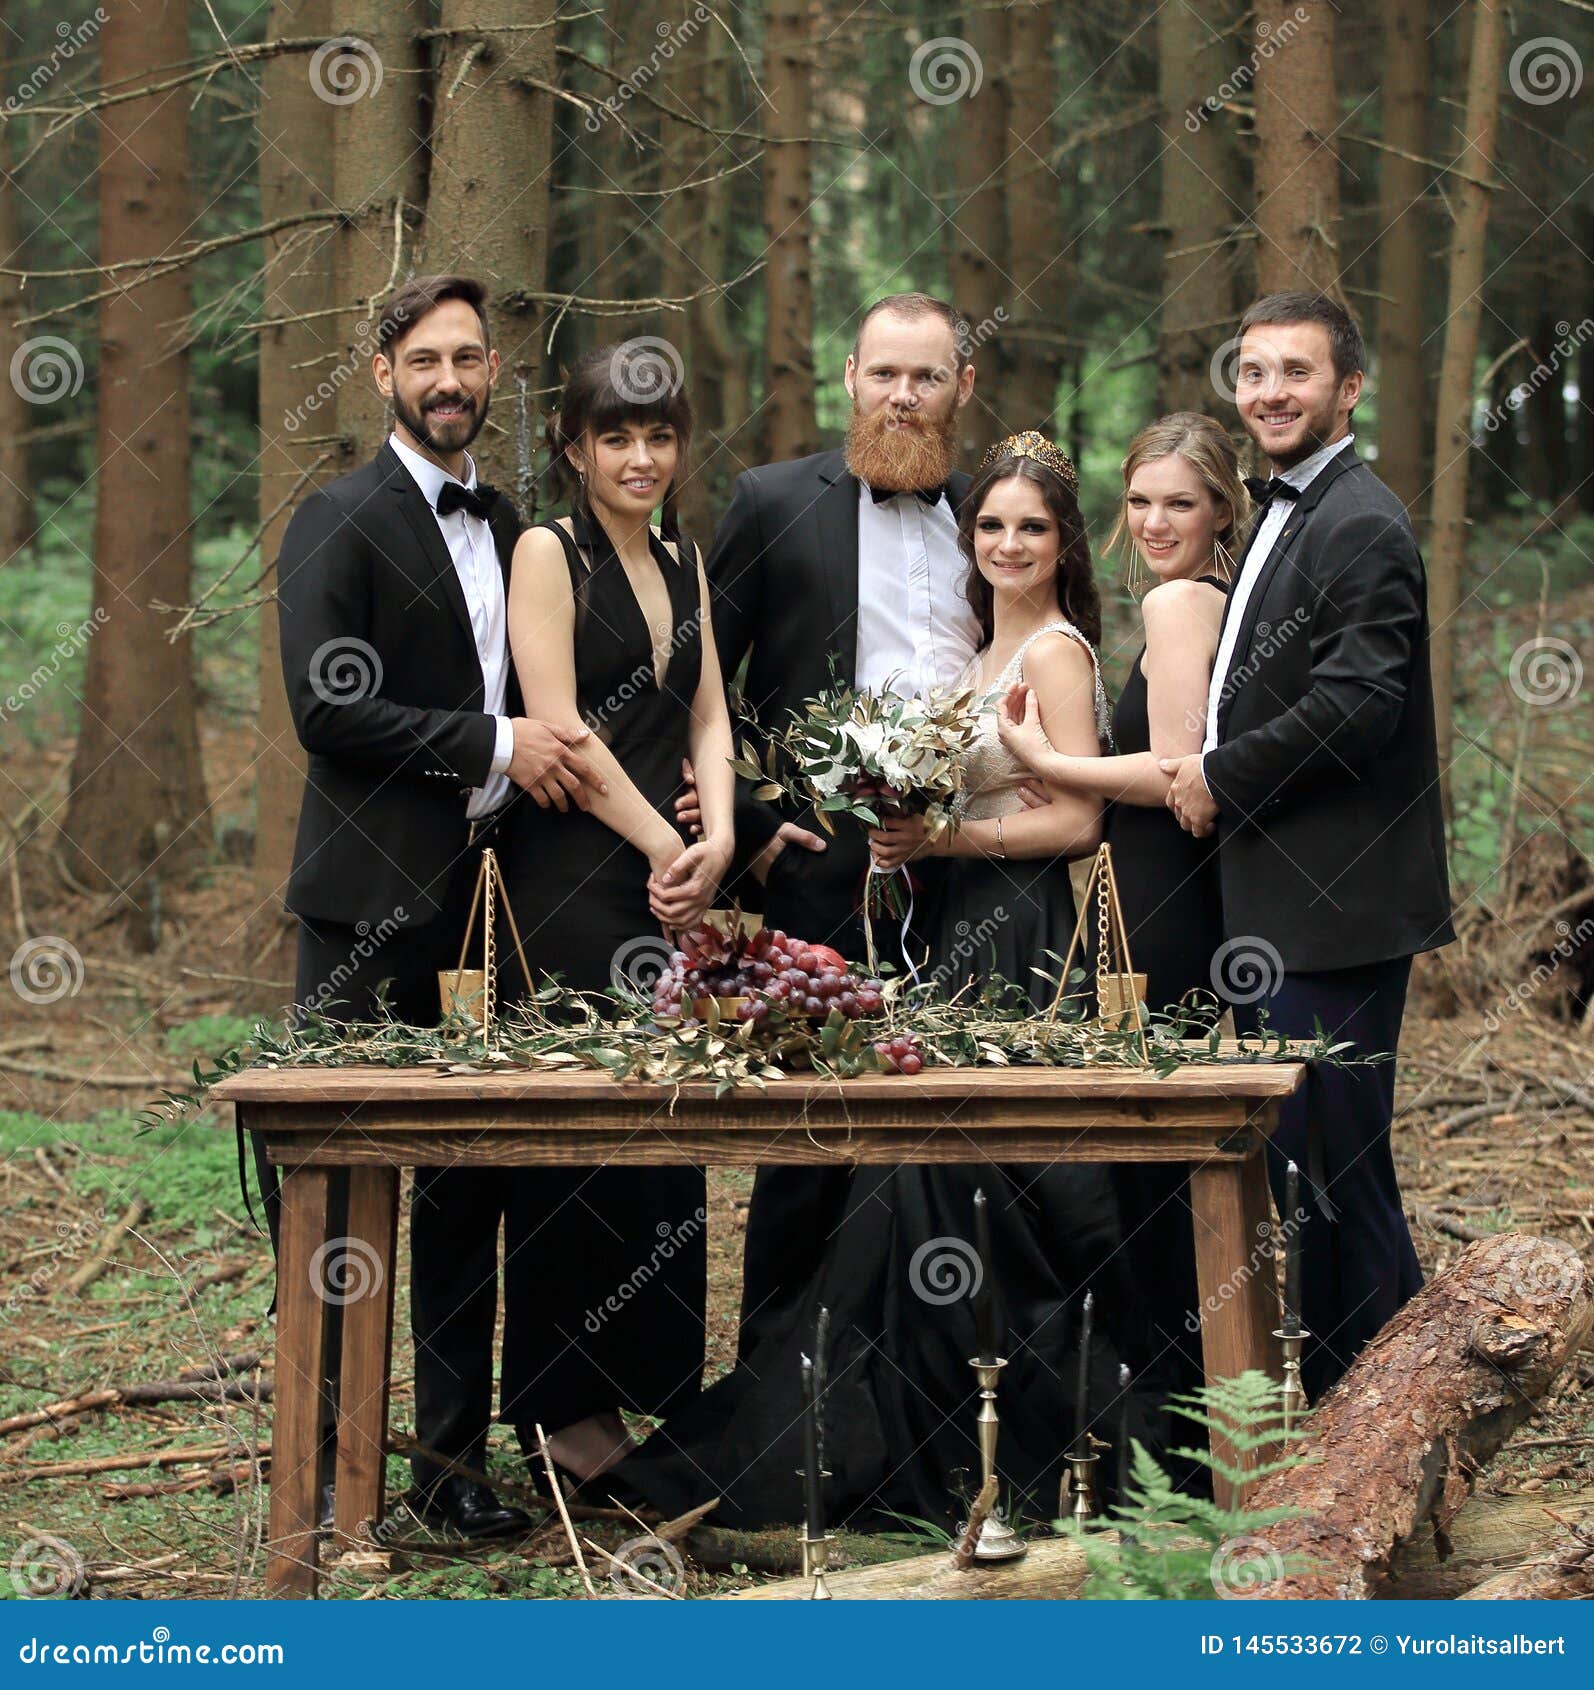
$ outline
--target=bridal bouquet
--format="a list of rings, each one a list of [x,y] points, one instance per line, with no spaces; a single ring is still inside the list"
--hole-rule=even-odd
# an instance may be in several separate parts
[[[963,788],[965,758],[979,731],[973,691],[938,687],[920,698],[837,686],[805,702],[784,730],[770,736],[762,761],[747,740],[733,765],[738,775],[759,782],[754,795],[765,800],[789,795],[810,802],[820,826],[833,835],[835,815],[850,815],[866,826],[878,826],[883,815],[923,814],[931,838],[955,823],[954,808]],[[893,875],[880,876],[871,868],[865,895],[865,919],[883,907],[900,917],[911,911],[911,897],[904,899]]]

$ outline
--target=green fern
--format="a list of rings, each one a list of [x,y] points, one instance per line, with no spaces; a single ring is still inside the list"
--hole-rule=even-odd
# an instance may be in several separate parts
[[[1299,1557],[1283,1557],[1255,1536],[1264,1527],[1299,1514],[1295,1509],[1250,1510],[1229,1508],[1177,1491],[1158,1461],[1135,1441],[1126,1495],[1102,1524],[1119,1532],[1114,1542],[1099,1529],[1082,1531],[1059,1521],[1058,1529],[1078,1535],[1090,1570],[1084,1595],[1097,1599],[1193,1600],[1258,1594],[1270,1582],[1308,1569]],[[1232,1483],[1255,1480],[1300,1465],[1309,1429],[1284,1430],[1277,1383],[1262,1372],[1251,1371],[1170,1400],[1174,1411],[1209,1432],[1217,1430],[1237,1454],[1254,1458],[1243,1468],[1216,1457],[1206,1448],[1179,1448],[1170,1453],[1193,1461]]]

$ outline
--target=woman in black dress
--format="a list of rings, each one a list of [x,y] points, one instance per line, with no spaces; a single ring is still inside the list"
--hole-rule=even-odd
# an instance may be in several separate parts
[[[1156,581],[1142,598],[1143,642],[1114,710],[1112,756],[1084,759],[1053,746],[1033,690],[1018,684],[1008,693],[1000,725],[1001,743],[1049,787],[1109,799],[1106,826],[1133,967],[1147,975],[1147,1006],[1157,1011],[1176,1004],[1201,1021],[1215,1020],[1223,1005],[1214,959],[1223,939],[1215,837],[1197,839],[1182,830],[1164,802],[1170,783],[1157,761],[1199,751],[1205,734],[1208,696],[1226,589],[1247,504],[1234,446],[1220,424],[1196,413],[1177,413],[1157,420],[1134,437],[1123,464],[1124,502],[1108,550],[1126,537],[1132,554],[1131,588],[1146,569]],[[1118,1170],[1138,1276],[1157,1289],[1154,1313],[1160,1340],[1177,1354],[1181,1389],[1193,1388],[1201,1379],[1194,1250],[1184,1169],[1141,1163]]]
[[[858,1168],[813,1282],[753,1352],[609,1475],[631,1495],[673,1514],[717,1495],[716,1521],[745,1526],[797,1519],[801,1500],[800,1356],[814,1353],[819,1308],[828,1310],[824,1455],[830,1523],[858,1528],[891,1525],[903,1516],[951,1527],[977,1482],[975,1332],[969,1297],[976,1275],[995,1290],[1004,1327],[999,1464],[1005,1503],[1033,1521],[1054,1518],[1070,1438],[1084,1292],[1095,1292],[1090,1411],[1097,1435],[1109,1439],[1118,1420],[1118,1363],[1127,1360],[1139,1381],[1130,1401],[1132,1434],[1153,1446],[1166,1442],[1143,1307],[1125,1252],[1110,1170],[1086,1166],[1009,1167],[987,1164]],[[961,545],[971,567],[969,598],[985,629],[984,649],[968,679],[989,692],[1010,672],[1030,676],[1051,733],[1084,756],[1098,748],[1106,717],[1092,642],[1099,632],[1099,607],[1071,464],[1056,448],[1032,433],[994,447],[963,506]],[[931,966],[948,987],[998,972],[1045,995],[1032,972],[1074,924],[1066,858],[1091,851],[1099,834],[1097,800],[1063,800],[1050,813],[1026,812],[1015,791],[1025,772],[998,745],[993,722],[972,771],[976,795],[954,837],[927,846],[922,821],[904,817],[871,834],[872,856],[884,868],[931,849],[950,858],[951,900],[932,931]],[[975,1250],[974,1192],[984,1190],[991,1222],[991,1260]]]
[[[543,720],[591,732],[581,746],[603,780],[588,809],[519,807],[504,866],[510,901],[533,976],[558,975],[565,986],[593,994],[617,989],[646,1000],[679,932],[696,924],[714,897],[732,853],[731,735],[700,558],[676,529],[673,498],[690,433],[690,408],[678,383],[652,381],[629,343],[588,353],[572,370],[549,435],[554,465],[571,485],[571,515],[527,530],[515,547],[508,603],[509,640],[527,710]],[[534,1422],[548,1430],[551,1454],[579,1479],[594,1476],[630,1447],[618,1410],[665,1414],[697,1392],[703,1360],[706,1275],[704,1180],[701,1168],[533,1170],[515,1204],[515,1232],[506,1232],[506,1323],[501,1414],[527,1438]],[[686,757],[697,770],[704,837],[688,844],[671,819]],[[662,504],[661,530],[649,520]]]

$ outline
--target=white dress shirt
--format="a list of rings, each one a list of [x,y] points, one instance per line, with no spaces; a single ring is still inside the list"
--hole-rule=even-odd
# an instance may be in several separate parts
[[[962,588],[968,567],[957,543],[958,522],[944,493],[932,506],[914,493],[898,494],[876,505],[869,486],[860,482],[858,513],[858,612],[855,674],[858,687],[878,692],[889,689],[905,696],[922,696],[936,686],[953,687],[980,643],[980,626]]]
[[[513,731],[510,718],[504,713],[508,671],[506,594],[496,545],[487,521],[460,509],[441,516],[436,508],[442,485],[455,479],[434,462],[407,446],[393,433],[389,441],[432,509],[462,588],[481,667],[484,689],[484,711],[496,719],[496,739],[488,779],[472,791],[466,818],[476,820],[495,811],[509,796],[510,784],[505,773],[513,757]],[[466,453],[467,489],[475,488],[477,478],[474,462]]]
[[[1230,593],[1232,603],[1214,660],[1207,704],[1205,737],[1202,748],[1203,758],[1217,746],[1219,709],[1230,681],[1230,669],[1249,603],[1260,576],[1288,520],[1295,511],[1297,501],[1275,496],[1268,504]],[[1279,474],[1278,478],[1303,491],[1332,457],[1353,443],[1354,434],[1348,434]]]

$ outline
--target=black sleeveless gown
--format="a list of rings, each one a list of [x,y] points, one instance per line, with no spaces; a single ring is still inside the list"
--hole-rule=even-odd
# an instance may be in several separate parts
[[[703,1362],[706,1279],[705,1181],[701,1167],[524,1169],[506,1219],[504,1348],[500,1417],[524,1429],[539,1422],[548,1433],[594,1413],[624,1408],[647,1414],[668,1414],[698,1393]],[[699,580],[691,547],[677,563],[655,535],[650,548],[668,586],[673,636],[662,686],[656,680],[649,629],[624,569],[601,525],[576,517],[574,541],[557,523],[576,599],[575,656],[579,708],[641,792],[672,824],[702,658]],[[642,982],[670,948],[647,903],[648,858],[594,815],[518,803],[502,868],[532,975],[557,974],[568,987],[597,994],[625,977]],[[525,989],[517,968],[504,967],[506,1004]]]
[[[1216,835],[1199,840],[1183,830],[1167,808],[1112,803],[1105,817],[1105,838],[1112,847],[1116,879],[1133,966],[1147,975],[1147,1006],[1155,1012],[1183,1002],[1209,1020],[1218,1013],[1211,962],[1223,939]],[[1154,1335],[1182,1392],[1195,1389],[1202,1381],[1194,1239],[1186,1170],[1176,1164],[1121,1164],[1116,1170],[1119,1194],[1128,1229],[1127,1248],[1137,1281],[1145,1288]],[[1141,647],[1116,703],[1113,718],[1114,749],[1121,754],[1150,751],[1148,692]],[[1200,578],[1220,593],[1227,589],[1214,577]]]
[[[998,1462],[1004,1501],[1030,1523],[1054,1519],[1074,1415],[1083,1298],[1095,1293],[1088,1410],[1096,1437],[1117,1439],[1120,1360],[1135,1372],[1129,1405],[1130,1434],[1158,1451],[1167,1448],[1171,1429],[1161,1406],[1169,1388],[1139,1287],[1126,1254],[1111,1168],[980,1164],[859,1167],[851,1175],[841,1219],[825,1243],[817,1273],[795,1304],[775,1311],[755,1349],[605,1477],[617,1494],[674,1515],[718,1495],[715,1521],[737,1528],[801,1519],[801,1355],[814,1353],[818,1309],[829,1310],[824,1435],[827,1521],[851,1529],[900,1528],[903,1516],[951,1528],[978,1487],[977,1396],[969,1360],[977,1346],[969,1293],[976,1265],[973,1194],[982,1189],[989,1206],[992,1260],[978,1265],[995,1290],[1004,1329]],[[1066,948],[1074,910],[1066,863],[1052,860],[991,862],[951,859],[948,894],[929,927],[930,967],[950,991],[993,970],[1029,989],[1038,1007],[1050,1000],[1030,965],[1055,968],[1043,951]],[[1114,1497],[1114,1459],[1099,1463],[1105,1500]]]

